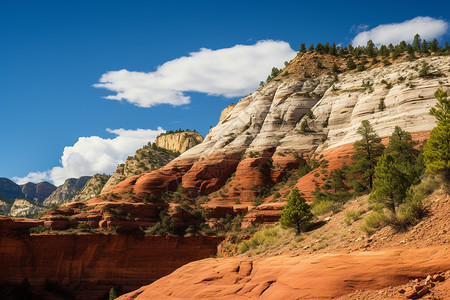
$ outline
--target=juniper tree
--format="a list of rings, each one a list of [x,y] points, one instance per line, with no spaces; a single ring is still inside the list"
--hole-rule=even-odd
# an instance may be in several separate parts
[[[310,221],[312,217],[311,208],[306,202],[302,194],[298,189],[299,188],[294,187],[291,191],[287,198],[287,202],[281,214],[280,219],[280,224],[285,227],[292,227],[296,228],[298,234],[302,232],[306,224]]]

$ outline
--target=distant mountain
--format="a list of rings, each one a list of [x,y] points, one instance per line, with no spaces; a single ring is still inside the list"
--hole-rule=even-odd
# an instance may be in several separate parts
[[[24,194],[24,198],[28,200],[33,200],[38,202],[41,203],[57,189],[57,187],[52,184],[48,182],[41,182],[37,184],[30,182],[26,184],[21,186],[22,193]]]
[[[18,185],[9,179],[7,178],[0,178],[0,197],[3,197],[9,199],[24,198],[25,196],[22,191],[22,187]]]
[[[91,176],[84,176],[79,178],[70,178],[65,181],[63,185],[59,186],[56,190],[51,193],[51,195],[46,198],[43,203],[44,205],[48,206],[56,204],[57,205],[63,204],[69,202],[76,195],[78,191],[82,189],[91,178]]]

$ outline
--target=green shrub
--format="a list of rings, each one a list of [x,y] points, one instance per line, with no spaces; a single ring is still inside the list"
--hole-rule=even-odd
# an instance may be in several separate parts
[[[48,232],[48,230],[45,226],[41,225],[38,225],[40,226],[30,228],[29,230],[31,234],[37,234],[41,233]]]
[[[378,230],[382,228],[386,225],[386,217],[383,213],[379,212],[372,212],[370,215],[365,218],[364,222],[361,226],[361,230],[363,230],[366,234],[371,235],[377,231]]]
[[[342,204],[340,203],[329,200],[320,200],[314,202],[311,207],[312,207],[312,213],[317,216],[325,214],[331,212],[336,213],[341,208]]]
[[[241,242],[237,247],[238,252],[242,254],[250,250],[253,250],[259,248],[263,248],[259,250],[266,250],[264,249],[278,241],[281,236],[286,232],[278,226],[267,228],[262,231],[256,233],[251,239]]]
[[[352,225],[351,224],[359,219],[361,215],[365,213],[365,211],[363,210],[356,211],[354,210],[349,210],[345,212],[344,223],[348,226]]]
[[[85,223],[79,223],[77,227],[78,229],[79,230],[83,232],[91,232],[92,230],[92,229],[90,225]]]

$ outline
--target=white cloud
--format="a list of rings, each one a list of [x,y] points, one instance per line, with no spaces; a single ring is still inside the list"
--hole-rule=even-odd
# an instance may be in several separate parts
[[[61,166],[54,167],[50,170],[42,172],[31,172],[25,177],[22,178],[16,177],[12,179],[21,185],[28,182],[39,182],[45,180],[52,181],[56,185],[61,185],[68,178],[77,178],[81,176],[90,175],[97,173],[104,173],[109,174],[113,173],[119,163],[123,163],[128,156],[133,154],[138,149],[149,142],[153,142],[159,134],[165,132],[160,126],[157,130],[141,129],[133,130],[117,129],[115,130],[107,129],[107,131],[118,136],[111,139],[105,139],[97,136],[85,137],[80,137],[74,145],[65,147],[61,159]]]
[[[105,98],[118,101],[125,100],[141,107],[149,107],[161,104],[181,105],[190,103],[190,97],[183,94],[185,92],[198,92],[210,95],[221,95],[229,98],[247,95],[258,87],[260,81],[265,79],[273,67],[283,67],[284,61],[288,61],[296,55],[295,51],[291,49],[288,43],[281,41],[264,40],[252,45],[237,45],[233,47],[215,50],[203,48],[196,52],[192,52],[187,56],[169,61],[158,67],[156,71],[147,73],[124,70],[108,72],[102,75],[98,83],[94,87],[107,89],[116,93]]]
[[[372,40],[375,44],[379,45],[383,44],[387,45],[391,43],[395,45],[402,41],[411,42],[415,34],[419,34],[421,38],[429,41],[435,38],[438,38],[446,33],[448,29],[448,24],[446,21],[428,17],[423,17],[419,16],[419,17],[399,23],[386,24],[380,25],[370,30],[361,32],[354,37],[352,44],[356,46],[360,45],[365,46],[368,40]]]

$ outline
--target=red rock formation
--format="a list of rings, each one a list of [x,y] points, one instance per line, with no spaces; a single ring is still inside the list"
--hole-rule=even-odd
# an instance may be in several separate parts
[[[0,218],[0,228],[2,232],[0,236],[0,285],[19,285],[25,278],[29,281],[31,288],[37,291],[42,290],[48,281],[69,292],[78,299],[97,299],[107,293],[111,287],[119,287],[124,291],[129,291],[154,281],[170,273],[179,267],[191,261],[209,257],[215,255],[218,243],[222,242],[222,238],[197,236],[186,237],[164,236],[131,236],[116,234],[44,235],[17,234],[18,227],[23,231],[43,221],[19,220],[14,220],[7,218]]]
[[[362,252],[347,254],[338,253],[303,256],[279,256],[250,259],[243,257],[238,257],[215,259],[209,259],[193,262],[158,280],[152,284],[117,298],[123,300],[164,299],[169,298],[216,299],[334,299],[357,290],[370,290],[403,284],[414,278],[420,278],[450,269],[450,263],[446,246],[420,249],[393,248],[382,251]]]

